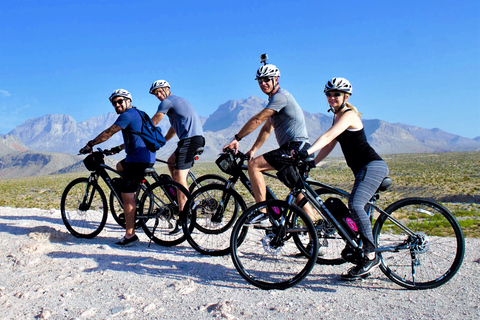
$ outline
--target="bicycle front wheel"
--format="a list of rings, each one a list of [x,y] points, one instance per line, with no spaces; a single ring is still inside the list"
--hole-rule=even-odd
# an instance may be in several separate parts
[[[97,183],[90,183],[88,178],[78,178],[69,183],[62,194],[60,209],[63,222],[70,233],[76,237],[81,238],[93,238],[99,234],[105,226],[108,214],[108,207],[105,195]]]
[[[374,226],[373,232],[382,262],[380,267],[387,277],[399,285],[409,289],[428,289],[437,287],[449,281],[457,272],[463,261],[465,247],[464,238],[460,226],[453,216],[446,208],[435,202],[419,198],[408,198],[397,201],[386,208],[386,212],[415,234],[408,234],[390,220],[385,214],[381,214]]]
[[[185,241],[186,237],[182,229],[182,224],[178,204],[177,196],[184,194],[187,205],[192,195],[181,185],[173,180],[163,180],[154,183],[146,190],[142,196],[137,214],[137,219],[139,219],[143,230],[148,237],[156,243],[163,246],[173,246],[181,243]]]
[[[233,229],[230,243],[232,260],[239,274],[249,283],[262,289],[286,289],[297,284],[309,274],[316,262],[318,247],[317,237],[313,223],[301,209],[284,201],[278,200],[269,200],[257,204],[251,207],[240,216]],[[310,253],[307,257],[299,256],[297,247],[292,236],[297,233],[307,234],[305,247],[311,240]],[[238,240],[244,229],[248,229],[242,242]],[[292,220],[296,215],[296,224]],[[268,220],[263,220],[266,214]]]
[[[230,253],[230,241],[231,231],[239,213],[246,211],[246,206],[241,196],[235,191],[231,189],[227,189],[225,185],[217,184],[209,184],[199,189],[192,194],[192,200],[189,210],[189,219],[183,221],[185,224],[190,222],[193,226],[192,231],[187,233],[187,239],[191,246],[200,253],[205,255],[218,256],[226,255]],[[189,230],[185,225],[183,230]]]

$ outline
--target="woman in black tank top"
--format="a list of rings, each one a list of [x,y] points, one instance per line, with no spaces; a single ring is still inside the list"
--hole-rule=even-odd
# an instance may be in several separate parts
[[[366,138],[359,112],[354,106],[347,102],[352,94],[352,87],[348,80],[341,78],[332,78],[325,86],[324,92],[330,108],[328,111],[334,113],[332,127],[315,141],[313,145],[301,156],[305,157],[319,150],[314,162],[319,163],[333,150],[337,142],[339,142],[347,163],[355,175],[355,182],[349,200],[349,209],[362,237],[364,258],[358,265],[349,269],[347,273],[342,275],[342,280],[356,280],[367,277],[372,270],[380,265],[380,259],[374,252],[375,247],[370,219],[364,207],[376,191],[388,173],[388,166],[369,144]]]

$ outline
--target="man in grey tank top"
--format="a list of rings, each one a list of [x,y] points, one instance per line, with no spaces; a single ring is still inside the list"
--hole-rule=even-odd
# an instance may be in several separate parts
[[[261,90],[269,96],[269,101],[266,107],[259,113],[250,119],[235,136],[233,140],[224,147],[238,151],[240,140],[252,132],[263,123],[265,123],[262,128],[252,148],[246,153],[250,158],[248,165],[248,172],[255,198],[256,203],[266,200],[266,184],[262,172],[272,170],[279,170],[285,165],[277,160],[283,155],[290,155],[292,150],[305,150],[309,148],[308,135],[303,112],[294,98],[288,91],[279,87],[279,81],[280,73],[278,69],[274,64],[265,64],[257,70],[256,80],[258,81]],[[257,157],[254,157],[256,151],[260,148],[270,135],[273,130],[280,147]]]

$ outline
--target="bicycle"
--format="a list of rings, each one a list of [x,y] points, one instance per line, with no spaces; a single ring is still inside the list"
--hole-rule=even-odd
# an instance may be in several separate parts
[[[362,244],[359,236],[347,229],[349,225],[343,223],[340,216],[329,208],[319,195],[328,193],[348,198],[348,192],[322,184],[322,188],[316,193],[297,168],[304,166],[306,172],[311,168],[300,159],[292,159],[291,165],[281,180],[288,182],[291,189],[286,201],[270,200],[252,206],[240,216],[232,230],[230,245],[232,260],[238,272],[248,283],[263,289],[286,289],[296,284],[308,275],[317,259],[317,248],[323,248],[329,256],[318,257],[331,264],[338,264],[348,261],[356,264],[362,256]],[[381,259],[380,269],[390,280],[403,287],[414,290],[435,288],[448,282],[456,273],[462,264],[465,248],[464,238],[459,224],[447,209],[434,201],[420,198],[407,198],[396,201],[383,210],[374,203],[380,195],[377,191],[368,204],[372,220],[374,211],[378,215],[373,227],[373,231],[376,247],[375,251]],[[310,203],[321,217],[313,236],[308,223],[304,225],[305,215],[294,216],[303,211],[292,202],[300,193],[304,196],[304,201]],[[251,222],[264,213],[268,216],[271,227],[262,229]],[[307,259],[300,259],[293,254],[293,248],[300,249]],[[385,178],[380,189],[388,188],[391,183],[391,178]],[[247,235],[243,236],[245,228],[249,228]],[[276,240],[272,245],[271,238]],[[301,260],[303,268],[299,266]]]
[[[91,173],[88,178],[84,177],[75,179],[67,185],[62,195],[60,208],[63,222],[71,234],[79,238],[93,238],[99,234],[105,226],[108,214],[108,207],[106,197],[98,181],[103,180],[110,191],[120,204],[122,204],[121,193],[116,190],[108,171],[121,175],[122,174],[104,163],[105,150],[96,151],[84,158],[84,164]],[[145,177],[152,176],[155,182],[150,186],[146,180],[140,183],[139,189],[142,193],[136,215],[136,224],[140,225],[149,238],[157,243],[165,245],[173,245],[186,239],[182,232],[181,236],[173,235],[174,239],[161,239],[155,234],[160,220],[173,225],[171,220],[178,215],[177,192],[183,192],[189,200],[191,195],[185,188],[165,175],[158,176],[154,168],[146,168]],[[116,218],[113,205],[111,208],[112,215]],[[149,228],[153,220],[154,228]]]
[[[189,170],[187,178],[190,182],[189,191],[191,193],[201,187],[208,184],[217,183],[221,184],[226,182],[227,179],[219,175],[213,174],[206,174],[197,178],[195,174],[190,170]],[[125,228],[125,222],[123,212],[123,205],[115,193],[111,192],[109,199],[109,203],[113,217],[118,224],[124,228]],[[202,154],[205,148],[201,147],[194,152],[194,162],[200,158],[198,156]],[[166,161],[156,158],[156,162],[163,163],[169,165],[175,165]],[[137,199],[141,199],[141,194],[142,190],[140,187],[136,195]],[[146,178],[142,182],[148,187],[150,184]],[[141,226],[136,222],[136,228]],[[137,202],[137,208],[138,206],[138,200]]]
[[[189,182],[189,192],[192,193],[196,190],[204,186],[211,184],[227,184],[227,179],[221,175],[213,174],[206,174],[201,176],[197,178],[197,176],[190,170],[189,170],[187,178]],[[204,148],[200,148],[195,151],[195,156],[194,161],[198,160],[198,155],[202,154]],[[156,162],[158,162],[169,165],[173,165],[175,164],[164,160],[156,158]]]
[[[176,245],[187,239],[187,234],[192,231],[193,226],[188,219],[183,218],[182,214],[178,212],[178,205],[176,201],[170,203],[167,207],[160,210],[157,208],[158,204],[151,201],[149,196],[144,194],[139,203],[139,212],[149,212],[148,216],[143,221],[142,227],[149,238],[159,245],[168,246]],[[226,179],[221,176],[213,174],[207,174],[197,178],[190,169],[189,176],[192,180],[189,190],[195,190],[203,186],[208,186],[213,183],[225,183]],[[147,190],[153,193],[156,199],[162,199],[161,204],[170,200],[161,198],[167,196],[176,199],[176,190],[163,189],[162,185],[156,182]],[[197,156],[203,152],[204,148],[198,148],[195,152],[195,160],[199,160]],[[188,191],[188,195],[185,208],[189,208],[190,198],[191,195]],[[170,164],[165,160],[155,159],[159,162]],[[159,186],[161,190],[156,190]],[[185,221],[184,225],[181,221]]]
[[[230,240],[231,228],[235,222],[239,212],[244,212],[247,207],[246,203],[242,196],[235,190],[235,186],[238,181],[242,184],[253,197],[253,191],[248,177],[245,172],[247,169],[245,163],[248,159],[246,155],[239,151],[235,154],[233,150],[225,149],[223,154],[220,155],[216,162],[221,171],[229,175],[227,182],[222,184],[211,184],[203,187],[197,190],[192,193],[192,201],[189,205],[188,219],[184,221],[185,224],[190,223],[194,225],[193,231],[187,233],[187,240],[192,247],[201,254],[216,256],[226,255],[230,253]],[[267,199],[277,199],[272,190],[267,185]],[[279,179],[274,175],[264,171],[264,175],[272,178]]]

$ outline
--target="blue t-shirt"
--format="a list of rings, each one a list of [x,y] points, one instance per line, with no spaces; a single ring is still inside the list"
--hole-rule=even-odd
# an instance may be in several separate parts
[[[182,98],[172,94],[165,99],[159,104],[157,112],[166,114],[169,118],[170,123],[180,140],[191,137],[198,136],[203,136],[203,128],[199,117],[196,111],[188,101]]]
[[[140,115],[138,111],[134,108],[130,108],[120,115],[114,124],[121,127],[125,146],[126,158],[126,162],[134,162],[151,163],[155,163],[155,153],[149,151],[146,146],[141,137],[137,135],[132,133],[132,130],[135,131],[141,132],[142,126],[142,120]]]
[[[265,108],[271,109],[277,112],[268,118],[274,128],[276,138],[279,145],[281,146],[286,143],[292,141],[303,141],[308,142],[309,139],[305,121],[304,114],[300,107],[292,95],[287,91],[281,88],[269,99],[269,102]]]

